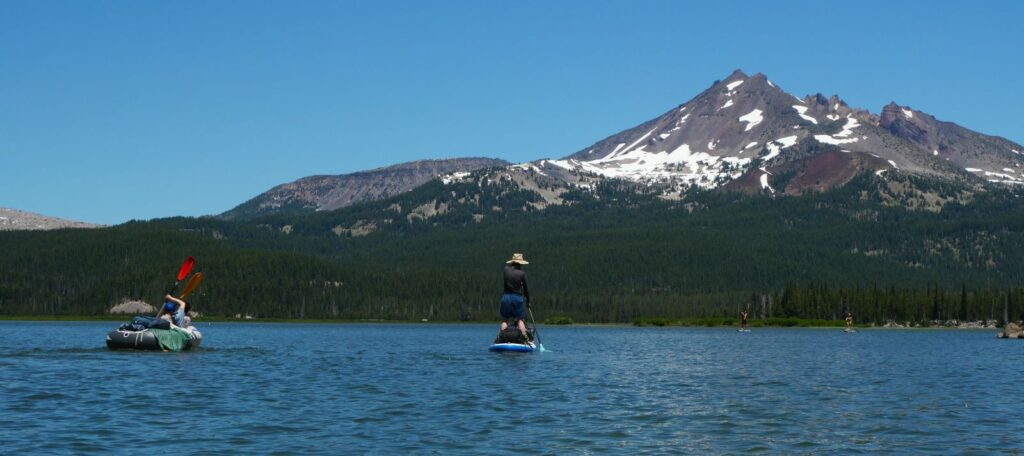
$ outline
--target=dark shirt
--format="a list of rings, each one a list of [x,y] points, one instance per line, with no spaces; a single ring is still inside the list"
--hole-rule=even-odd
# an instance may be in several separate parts
[[[504,280],[504,293],[509,294],[507,293],[522,295],[529,301],[529,294],[526,279],[526,273],[522,269],[518,269],[510,265],[506,265],[503,272]]]

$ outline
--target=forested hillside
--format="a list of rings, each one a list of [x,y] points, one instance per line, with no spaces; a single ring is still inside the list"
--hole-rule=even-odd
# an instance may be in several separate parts
[[[100,314],[124,296],[154,300],[163,293],[182,258],[195,255],[207,279],[193,303],[206,315],[298,318],[494,320],[499,292],[500,265],[514,252],[524,252],[538,319],[559,315],[590,322],[627,322],[639,317],[733,316],[744,305],[766,315],[832,319],[851,309],[861,321],[1001,318],[1005,306],[1013,319],[1024,317],[1024,267],[1024,205],[1016,192],[994,188],[971,193],[926,182],[913,182],[926,193],[904,194],[868,173],[841,188],[792,198],[712,192],[687,194],[682,201],[667,201],[626,188],[604,187],[597,192],[574,195],[571,204],[539,210],[530,207],[533,193],[512,191],[483,194],[483,204],[460,204],[461,188],[433,183],[389,200],[306,216],[273,216],[248,223],[182,218],[131,223],[103,230],[0,234],[0,314]],[[421,207],[426,200],[447,210],[430,217],[409,217],[394,208]],[[892,204],[897,198],[921,198],[921,205],[908,204]],[[376,225],[374,230],[352,230],[359,223]]]

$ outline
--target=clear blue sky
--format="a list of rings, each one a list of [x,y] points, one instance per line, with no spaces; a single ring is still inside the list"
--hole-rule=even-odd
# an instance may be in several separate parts
[[[852,105],[876,112],[891,100],[980,131],[1024,143],[1024,31],[1024,2],[858,1],[662,1],[364,1],[0,1],[0,206],[104,224],[166,216],[218,214],[280,183],[315,174],[340,174],[417,159],[483,155],[516,161],[565,156],[611,134],[652,118],[688,99],[737,68],[764,73],[785,90],[801,96],[810,93],[838,94]]]

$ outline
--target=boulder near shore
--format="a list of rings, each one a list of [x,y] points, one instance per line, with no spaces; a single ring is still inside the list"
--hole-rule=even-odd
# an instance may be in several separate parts
[[[156,313],[156,308],[153,306],[143,301],[137,300],[126,300],[109,309],[107,313],[114,314],[128,314],[132,315],[151,314]]]
[[[1020,339],[1024,339],[1024,327],[1018,323],[1010,322],[1005,325],[1002,333],[997,334],[997,338]]]

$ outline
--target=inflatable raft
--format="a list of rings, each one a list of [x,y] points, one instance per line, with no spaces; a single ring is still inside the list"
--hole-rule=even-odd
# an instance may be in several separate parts
[[[106,340],[107,347],[112,350],[124,349],[147,350],[154,350],[159,351],[164,349],[160,344],[155,334],[148,329],[141,331],[114,330],[107,333]],[[190,339],[183,346],[182,350],[190,350],[199,347],[202,341],[202,334],[197,330],[192,330]]]

